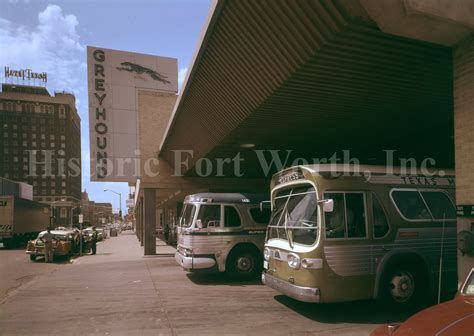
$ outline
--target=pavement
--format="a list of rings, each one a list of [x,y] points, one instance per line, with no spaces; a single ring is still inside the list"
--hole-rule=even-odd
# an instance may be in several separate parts
[[[379,324],[404,320],[407,316],[396,316],[380,311],[372,301],[338,304],[310,304],[298,302],[281,295],[257,281],[245,282],[233,282],[222,274],[198,274],[184,272],[176,263],[173,256],[174,248],[157,241],[157,256],[143,257],[143,250],[134,234],[125,232],[116,237],[111,237],[98,245],[97,255],[87,255],[74,259],[69,263],[58,264],[30,263],[32,267],[43,266],[47,269],[44,273],[10,291],[0,302],[0,335],[7,335],[192,335],[303,335],[307,334],[328,335],[367,335]],[[5,251],[0,251],[0,259]]]

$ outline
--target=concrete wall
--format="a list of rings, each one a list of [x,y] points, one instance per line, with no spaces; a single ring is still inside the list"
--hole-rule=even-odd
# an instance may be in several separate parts
[[[454,65],[454,102],[455,124],[455,146],[456,168],[456,182],[457,186],[456,193],[456,201],[458,205],[470,205],[474,204],[474,35],[459,44],[454,49],[453,59]],[[458,274],[461,281],[474,264],[474,256],[462,256],[459,252],[458,259]],[[474,218],[458,218],[458,231],[465,230],[470,230],[471,223],[474,223]]]

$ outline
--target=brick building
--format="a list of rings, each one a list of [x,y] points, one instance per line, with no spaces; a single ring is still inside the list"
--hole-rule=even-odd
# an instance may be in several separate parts
[[[0,92],[0,121],[1,125],[0,148],[0,176],[32,185],[34,200],[50,204],[53,208],[56,226],[67,226],[77,221],[76,212],[81,196],[81,163],[80,118],[76,109],[74,95],[64,92],[57,92],[52,96],[45,87],[41,87],[12,84],[2,84],[2,92]]]

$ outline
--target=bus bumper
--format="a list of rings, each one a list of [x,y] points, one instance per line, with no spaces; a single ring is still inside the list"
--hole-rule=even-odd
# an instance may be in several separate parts
[[[262,280],[263,284],[280,292],[291,298],[295,299],[299,301],[307,302],[316,303],[320,302],[321,297],[319,288],[305,287],[297,286],[272,276],[267,273],[263,272],[262,275]]]
[[[180,253],[181,252],[176,252],[175,255],[175,259],[180,266],[185,269],[188,270],[207,269],[212,268],[216,265],[216,261],[214,259],[207,257],[187,257]]]

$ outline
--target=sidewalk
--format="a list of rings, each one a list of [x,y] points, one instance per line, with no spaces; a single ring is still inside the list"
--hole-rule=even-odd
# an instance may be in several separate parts
[[[392,315],[379,310],[373,301],[335,304],[310,304],[294,301],[261,284],[260,280],[242,282],[229,280],[224,274],[209,274],[187,273],[177,264],[173,256],[174,249],[157,240],[157,256],[144,257],[142,248],[133,232],[126,232],[100,243],[97,248],[98,255],[84,255],[22,286],[0,304],[0,335],[207,335],[303,335],[308,334],[327,335],[367,335],[379,324],[401,321],[407,317]]]
[[[59,270],[43,276],[19,290],[17,294],[7,299],[0,307],[0,334],[6,335],[42,334],[59,335],[109,334],[146,335],[166,335],[171,334],[169,323],[155,288],[141,247],[133,233],[127,232],[116,237],[112,237],[97,245],[97,255],[87,255],[74,259],[73,263]]]

